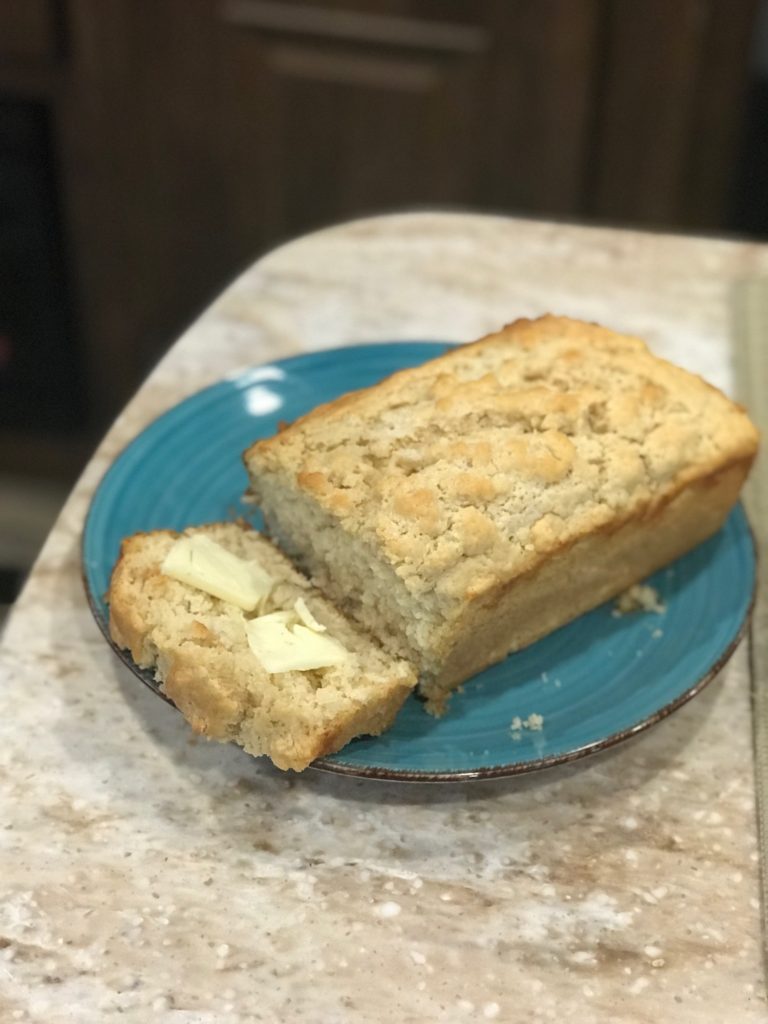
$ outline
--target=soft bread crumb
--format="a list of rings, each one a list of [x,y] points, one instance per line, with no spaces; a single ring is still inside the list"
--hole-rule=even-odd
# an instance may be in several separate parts
[[[519,716],[514,716],[510,724],[509,729],[513,739],[520,739],[523,729],[537,732],[542,731],[544,723],[544,716],[535,712],[529,714],[527,718],[523,719]]]
[[[615,618],[637,611],[643,611],[663,614],[666,610],[666,606],[661,599],[659,593],[653,586],[646,584],[634,584],[617,597],[612,613]]]

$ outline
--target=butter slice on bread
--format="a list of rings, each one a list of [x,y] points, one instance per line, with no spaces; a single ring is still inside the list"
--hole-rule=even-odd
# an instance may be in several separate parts
[[[238,558],[257,563],[275,582],[270,597],[270,611],[299,608],[299,617],[342,646],[348,655],[342,663],[308,671],[295,670],[267,672],[248,643],[248,624],[256,614],[163,573],[165,559],[181,535],[168,530],[139,534],[126,538],[112,576],[109,593],[110,633],[116,644],[129,650],[137,666],[153,669],[164,690],[197,732],[212,739],[237,742],[253,755],[265,754],[280,768],[300,771],[317,758],[337,751],[357,735],[380,733],[389,727],[417,680],[411,666],[385,653],[360,627],[351,623],[323,598],[268,540],[241,523],[220,523],[187,530],[183,536],[203,535]],[[312,632],[300,623],[298,631]]]
[[[497,333],[314,410],[272,438],[256,442],[243,454],[252,489],[273,538],[338,607],[378,638],[389,652],[416,665],[431,709],[439,713],[450,691],[470,676],[618,594],[718,531],[736,500],[757,450],[757,432],[744,411],[700,378],[653,355],[641,340],[576,320],[549,316],[516,322]]]

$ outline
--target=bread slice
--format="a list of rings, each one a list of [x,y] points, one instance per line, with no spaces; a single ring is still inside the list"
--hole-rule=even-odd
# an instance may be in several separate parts
[[[471,675],[610,598],[717,531],[733,505],[756,452],[758,434],[743,410],[697,376],[653,356],[641,340],[572,319],[549,316],[515,322],[500,332],[316,409],[274,437],[256,443],[243,454],[252,490],[278,543],[341,608],[374,633],[391,652],[415,663],[432,709],[439,712],[449,691]]]
[[[125,539],[109,588],[110,632],[116,644],[129,650],[137,666],[153,669],[162,687],[197,732],[212,739],[235,741],[253,755],[265,754],[280,768],[301,771],[316,758],[339,750],[355,736],[380,733],[387,729],[417,680],[411,666],[384,653],[361,628],[350,623],[301,576],[272,544],[254,530],[240,523],[218,523],[187,530],[186,534],[203,533],[240,558],[257,561],[277,582],[270,599],[274,608],[292,609],[297,598],[303,597],[310,612],[352,655],[343,665],[322,669],[268,674],[249,647],[245,631],[246,614],[235,606],[163,575],[161,563],[179,535],[169,530],[138,534]]]

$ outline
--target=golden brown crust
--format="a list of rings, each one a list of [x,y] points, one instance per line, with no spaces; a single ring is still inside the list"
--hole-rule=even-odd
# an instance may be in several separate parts
[[[442,713],[447,695],[468,676],[530,644],[625,590],[710,537],[721,527],[739,494],[752,460],[740,460],[680,491],[644,514],[580,539],[528,574],[484,592],[476,600],[467,604],[454,627],[450,644],[443,649],[441,671],[421,685],[432,711]]]
[[[111,638],[119,647],[130,650],[132,659],[141,667],[145,667],[144,644],[147,630],[145,622],[136,606],[128,597],[131,587],[126,578],[130,571],[129,564],[142,543],[142,539],[152,535],[145,532],[140,532],[122,540],[117,561],[112,571],[107,599],[109,606],[109,629]],[[173,531],[157,531],[157,535],[161,534],[173,540],[179,535]],[[126,594],[126,599],[121,599],[122,594]]]
[[[278,474],[299,495],[308,494],[348,531],[379,547],[404,579],[431,580],[458,601],[484,574],[495,585],[473,538],[462,526],[465,508],[478,509],[490,525],[502,526],[493,555],[497,579],[511,579],[557,553],[564,539],[571,542],[617,517],[621,519],[736,460],[754,455],[757,434],[743,411],[699,378],[652,356],[640,340],[562,318],[544,317],[537,321],[517,321],[497,334],[445,354],[428,364],[395,374],[373,388],[353,393],[316,409],[273,438],[257,442],[244,455],[257,495]],[[455,541],[450,550],[434,541],[443,535]],[[526,515],[521,502],[536,510],[543,502],[539,516]],[[576,483],[586,492],[575,501]]]

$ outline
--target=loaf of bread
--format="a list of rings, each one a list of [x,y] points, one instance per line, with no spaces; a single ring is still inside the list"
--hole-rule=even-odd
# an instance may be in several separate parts
[[[185,531],[185,535],[204,534],[231,553],[261,566],[275,581],[269,609],[293,609],[298,598],[303,598],[308,611],[350,655],[344,664],[307,671],[267,672],[249,646],[246,631],[248,616],[239,607],[165,575],[161,567],[179,535],[167,530],[135,535],[124,540],[108,593],[111,637],[120,647],[128,649],[137,665],[153,669],[162,687],[197,732],[213,739],[234,741],[254,755],[266,754],[279,768],[301,770],[319,756],[335,752],[359,734],[378,734],[388,728],[417,680],[412,667],[384,653],[360,628],[350,623],[317,592],[264,537],[240,523],[222,523]]]
[[[624,590],[717,531],[736,500],[756,451],[757,433],[744,411],[700,378],[652,355],[643,341],[575,320],[546,316],[534,321],[521,320],[492,335],[316,409],[272,438],[258,441],[243,454],[252,491],[262,508],[269,532],[330,598],[380,639],[390,652],[415,664],[432,710],[439,713],[450,690],[486,666],[527,645]]]

